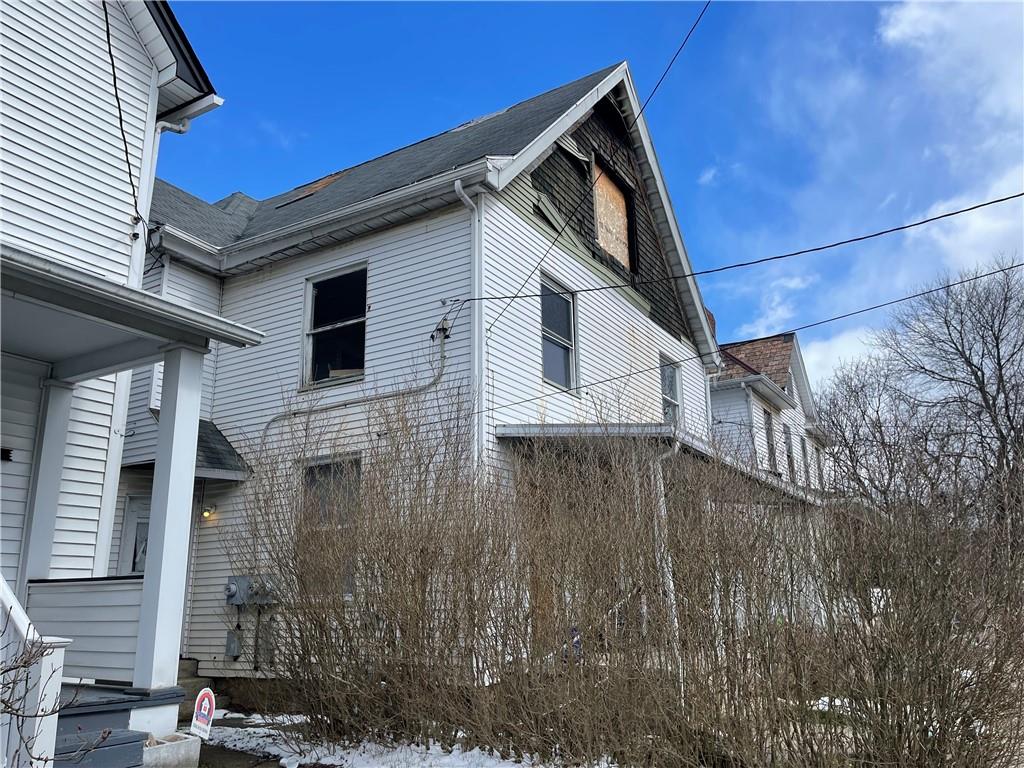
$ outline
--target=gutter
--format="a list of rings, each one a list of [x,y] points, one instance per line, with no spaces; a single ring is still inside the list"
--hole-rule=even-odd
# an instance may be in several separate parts
[[[787,393],[763,374],[747,376],[739,379],[732,379],[725,381],[718,380],[711,384],[712,389],[719,391],[738,387],[754,389],[773,404],[780,408],[797,408],[797,402]]]
[[[395,207],[399,204],[406,204],[452,193],[454,182],[459,180],[469,193],[476,190],[470,188],[485,183],[491,160],[485,157],[472,163],[432,177],[320,215],[264,233],[240,240],[218,249],[222,270],[229,271],[261,257],[286,248],[288,239],[298,235],[301,242],[316,238],[336,228],[347,219]],[[245,258],[232,259],[243,254]]]

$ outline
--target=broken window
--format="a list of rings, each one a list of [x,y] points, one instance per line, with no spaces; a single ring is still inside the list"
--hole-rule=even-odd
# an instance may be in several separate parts
[[[595,176],[594,189],[596,234],[598,243],[605,252],[627,269],[631,269],[630,244],[630,204],[626,194],[621,186],[611,174],[600,164],[595,162],[593,171]]]
[[[768,462],[770,471],[774,473],[779,474],[776,449],[776,442],[773,419],[772,413],[767,409],[763,409],[763,415],[767,445]]]
[[[307,346],[308,350],[308,383],[332,380],[344,380],[361,376],[364,372],[367,269],[364,268],[313,282]]]
[[[660,372],[661,378],[662,401],[664,421],[666,424],[675,425],[679,424],[681,409],[681,400],[679,382],[679,366],[662,356]]]
[[[574,316],[574,296],[558,286],[544,279],[541,283],[542,357],[543,378],[565,389],[573,389],[575,376],[575,339]]]

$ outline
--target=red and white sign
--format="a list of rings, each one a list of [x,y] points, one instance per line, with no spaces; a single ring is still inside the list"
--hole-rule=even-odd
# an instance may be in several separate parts
[[[213,691],[209,688],[205,688],[200,691],[196,699],[190,732],[204,739],[208,739],[215,711],[215,697]]]

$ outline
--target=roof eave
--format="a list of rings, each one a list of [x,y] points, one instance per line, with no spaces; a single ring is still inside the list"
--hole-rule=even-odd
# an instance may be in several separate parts
[[[711,381],[712,392],[748,386],[778,408],[797,408],[797,402],[786,392],[771,380],[767,375],[757,374],[739,378]]]

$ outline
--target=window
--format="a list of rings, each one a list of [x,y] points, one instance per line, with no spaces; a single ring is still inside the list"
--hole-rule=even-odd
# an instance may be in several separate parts
[[[790,482],[797,483],[794,449],[792,435],[789,425],[783,424],[784,441]]]
[[[118,571],[119,575],[140,574],[145,572],[147,554],[150,511],[150,503],[148,498],[138,497],[126,497],[125,503],[118,561]]]
[[[596,161],[593,167],[594,178],[595,222],[597,241],[603,250],[627,269],[631,269],[630,225],[630,201],[623,189],[609,170]]]
[[[810,464],[807,443],[805,436],[800,438],[804,480],[804,485],[810,489],[811,486]]]
[[[766,436],[769,468],[771,472],[778,474],[778,466],[776,450],[776,441],[774,429],[774,425],[772,413],[767,409],[763,409],[763,416]]]
[[[676,425],[680,422],[681,408],[679,366],[662,355],[660,372],[661,380],[662,402],[664,420],[666,424]]]
[[[358,457],[307,466],[303,478],[303,504],[296,527],[295,553],[299,559],[299,586],[306,595],[321,597],[352,596],[355,584],[355,552],[347,546],[353,541],[353,529],[360,501],[361,477],[361,463]],[[330,546],[333,551],[325,553],[325,545]]]
[[[306,468],[304,473],[305,505],[303,512],[307,519],[315,525],[322,526],[341,527],[350,524],[359,500],[361,473],[361,461],[357,458],[346,460],[312,465]]]
[[[819,485],[819,489],[824,490],[825,488],[825,479],[822,458],[822,452],[820,448],[816,446],[815,448],[817,471]]]
[[[572,389],[575,385],[575,349],[574,296],[550,281],[542,279],[541,286],[542,356],[543,378],[565,389]]]
[[[363,374],[365,349],[366,293],[367,270],[364,268],[312,282],[307,335],[307,383],[356,378]]]

